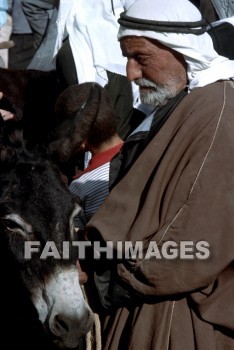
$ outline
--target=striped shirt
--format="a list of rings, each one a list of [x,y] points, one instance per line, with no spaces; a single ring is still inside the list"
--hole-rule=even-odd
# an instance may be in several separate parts
[[[81,202],[82,209],[76,217],[75,220],[75,226],[83,229],[92,216],[93,216],[109,193],[109,179],[110,161],[119,151],[123,143],[120,144],[108,150],[96,155],[92,157],[87,168],[72,181],[69,187],[69,189]]]

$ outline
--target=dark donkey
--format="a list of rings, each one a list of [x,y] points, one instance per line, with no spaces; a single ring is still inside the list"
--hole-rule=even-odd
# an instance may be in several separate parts
[[[50,160],[45,149],[39,146],[30,149],[24,139],[20,121],[14,120],[0,121],[0,244],[2,304],[1,313],[4,325],[1,329],[1,339],[6,338],[7,344],[4,348],[10,349],[14,346],[23,346],[24,350],[35,349],[52,350],[55,345],[61,348],[76,348],[80,340],[91,328],[93,315],[83,296],[82,290],[78,278],[78,271],[72,258],[58,259],[48,250],[48,258],[41,259],[41,255],[48,241],[54,242],[58,253],[62,257],[63,247],[63,242],[71,241],[73,234],[73,219],[79,210],[79,205],[62,182],[58,169]],[[30,259],[27,256],[27,246],[27,242],[36,243]],[[33,248],[29,246],[31,252]]]

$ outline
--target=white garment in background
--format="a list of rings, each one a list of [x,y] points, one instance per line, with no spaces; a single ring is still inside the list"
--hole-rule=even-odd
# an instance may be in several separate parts
[[[135,0],[113,0],[114,10],[113,14],[112,0],[61,0],[59,6],[58,19],[57,23],[58,27],[58,35],[54,55],[56,55],[61,46],[65,31],[69,34],[69,40],[75,63],[79,83],[95,81],[102,86],[106,85],[108,81],[106,70],[126,76],[126,58],[123,57],[117,37],[119,26],[117,21],[119,17],[119,13],[123,11],[131,5]]]
[[[10,37],[12,29],[12,20],[11,16],[7,14],[6,17],[6,21],[4,25],[0,28],[0,42],[8,41]],[[0,67],[7,68],[8,68],[8,50],[10,49],[0,49]]]

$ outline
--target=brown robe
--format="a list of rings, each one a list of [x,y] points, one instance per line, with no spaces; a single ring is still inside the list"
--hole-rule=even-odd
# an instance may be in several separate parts
[[[234,350],[234,157],[234,82],[217,82],[202,88],[195,89],[180,102],[164,125],[142,153],[125,176],[116,186],[86,227],[90,236],[95,228],[106,241],[143,241],[146,249],[150,241],[157,241],[160,246],[170,239],[178,244],[182,241],[208,241],[210,248],[210,257],[205,260],[195,258],[191,260],[173,259],[148,259],[138,260],[130,271],[120,263],[117,270],[121,278],[145,298],[145,303],[135,308],[121,308],[106,317],[103,327],[103,349],[107,350],[167,350]],[[148,302],[148,296],[156,297],[155,302]]]

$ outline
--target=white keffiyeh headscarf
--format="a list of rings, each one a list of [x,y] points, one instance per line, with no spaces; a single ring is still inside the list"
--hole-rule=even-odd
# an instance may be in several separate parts
[[[187,70],[189,85],[189,90],[206,85],[215,81],[229,79],[234,77],[234,62],[220,55],[214,50],[212,40],[208,33],[204,33],[199,35],[183,33],[165,32],[157,32],[157,29],[153,30],[146,30],[127,27],[127,23],[120,26],[118,37],[119,39],[125,36],[142,36],[157,40],[161,43],[182,54],[187,62]],[[174,22],[197,22],[201,20],[201,15],[197,8],[187,0],[138,0],[127,10],[126,15],[132,18],[155,21]]]
[[[69,40],[75,63],[79,83],[95,81],[104,87],[108,81],[106,70],[117,74],[126,75],[126,60],[122,55],[117,37],[119,26],[117,21],[120,13],[136,0],[116,0],[112,2],[111,0],[60,0],[58,19],[57,23],[58,29],[58,35],[54,54],[54,58],[61,46],[65,31],[69,34]]]

